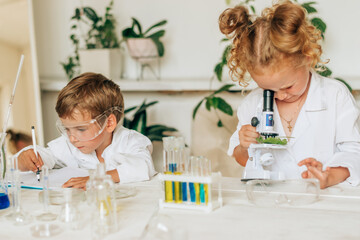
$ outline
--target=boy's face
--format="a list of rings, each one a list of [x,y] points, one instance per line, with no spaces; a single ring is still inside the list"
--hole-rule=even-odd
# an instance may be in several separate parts
[[[91,115],[87,112],[83,113],[78,110],[74,110],[72,116],[67,118],[60,118],[62,126],[66,132],[69,139],[71,143],[83,153],[88,154],[99,149],[104,150],[111,142],[112,133],[107,131],[106,132],[107,118],[101,125],[95,120],[91,118]]]

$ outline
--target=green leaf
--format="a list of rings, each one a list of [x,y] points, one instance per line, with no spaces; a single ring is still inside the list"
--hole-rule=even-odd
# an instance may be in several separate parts
[[[217,124],[218,127],[223,127],[223,124],[221,120],[219,120]]]
[[[163,20],[151,26],[145,31],[144,36],[146,36],[146,34],[152,30],[154,28],[162,26],[166,24],[167,22],[167,20]]]
[[[195,117],[199,108],[204,100],[203,98],[196,106],[193,111],[193,115],[192,116],[194,120],[195,118]]]
[[[224,50],[222,56],[222,62],[225,66],[227,63],[227,58],[231,50],[232,46],[231,44],[229,45],[227,45]]]
[[[230,5],[231,1],[232,0],[225,0],[226,4],[229,5]]]
[[[345,85],[349,90],[351,93],[353,89],[352,88],[346,81],[340,78],[336,77],[335,79],[345,84]]]
[[[133,23],[132,27],[135,33],[135,25],[138,29],[138,33],[139,37],[143,37],[142,30],[142,28],[139,22],[136,18],[132,17]]]
[[[219,62],[221,63],[216,64],[216,65],[214,69],[214,73],[215,73],[218,80],[219,81],[221,82],[222,81],[222,77],[223,67],[224,66],[223,63]]]
[[[83,9],[84,13],[87,17],[89,19],[95,23],[97,23],[99,20],[99,18],[96,13],[92,8],[88,7],[84,7]]]
[[[232,87],[236,85],[232,84],[227,84],[225,85],[224,85],[214,92],[212,95],[215,95],[219,93],[225,91],[227,91]]]
[[[221,111],[228,115],[232,116],[233,114],[233,110],[231,106],[223,99],[221,98],[217,98],[217,108]]]
[[[136,34],[132,28],[127,28],[122,31],[122,36],[125,38],[139,38],[139,35],[137,33]]]
[[[317,13],[317,10],[312,6],[310,6],[317,3],[315,2],[307,2],[300,5],[304,8],[305,8],[308,13],[309,14],[313,13]]]
[[[325,77],[328,77],[332,75],[332,72],[328,67],[324,66],[323,66],[321,67],[326,70],[322,71],[317,71],[318,74]]]
[[[81,9],[77,8],[76,7],[75,12],[74,16],[70,19],[74,19],[79,21],[81,17],[80,10]]]
[[[145,101],[146,101],[145,99],[142,105],[141,105],[135,114],[145,111],[147,110],[145,109],[151,106],[158,103],[158,101],[153,101],[149,103],[146,104]]]
[[[152,39],[155,44],[157,48],[159,57],[162,57],[164,55],[165,49],[163,43],[158,39]]]
[[[132,111],[137,108],[137,106],[133,106],[135,107],[132,107],[125,109],[124,114],[128,114],[127,113]]]
[[[253,14],[256,14],[256,11],[254,6],[252,5],[250,5],[250,9],[252,10]]]
[[[211,106],[215,109],[219,107],[218,106],[219,98],[217,97],[212,97],[210,102]]]
[[[206,98],[206,100],[205,105],[207,110],[210,111],[212,104],[212,98]]]
[[[129,129],[131,128],[131,120],[127,119],[129,118],[124,118],[123,122],[123,126]]]
[[[318,18],[312,18],[311,21],[312,25],[314,26],[321,31],[322,35],[322,37],[324,37],[324,33],[325,33],[327,27],[325,23],[324,23],[322,19]]]
[[[149,135],[159,136],[161,137],[165,135],[164,132],[176,132],[177,130],[177,129],[170,127],[164,126],[166,125],[162,125],[156,124],[158,125],[153,125],[146,128],[146,133],[147,137]]]
[[[164,36],[165,32],[165,30],[161,30],[157,32],[156,32],[146,38],[148,38],[157,39],[163,36]]]

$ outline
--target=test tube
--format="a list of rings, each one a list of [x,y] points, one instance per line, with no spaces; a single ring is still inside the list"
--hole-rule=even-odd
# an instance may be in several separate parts
[[[21,196],[20,179],[18,167],[18,161],[17,157],[12,157],[10,162],[11,186],[12,203],[11,204],[12,211],[10,214],[6,215],[6,217],[9,221],[13,221],[17,225],[24,225],[30,223],[31,217],[21,209]]]
[[[189,182],[188,184],[189,186],[189,190],[190,202],[194,203],[195,201],[195,195],[194,184],[193,182]],[[188,159],[188,164],[189,162],[188,168],[188,172],[191,177],[192,175],[193,162],[195,158],[194,156],[190,156]]]
[[[174,137],[170,136],[171,137],[163,137],[163,170],[164,174],[172,174],[172,162],[171,164],[172,158],[172,144]],[[173,183],[170,181],[165,181],[165,202],[173,202]]]
[[[49,211],[49,170],[47,166],[45,164],[42,168],[42,174],[43,192],[42,190],[43,196],[43,201],[44,213],[43,213],[38,216],[37,217],[38,220],[43,221],[51,221],[56,219],[57,217],[57,215]]]
[[[189,171],[188,166],[189,168],[188,158],[186,152],[185,145],[185,143],[181,153],[182,154],[181,158],[183,163],[182,166],[182,170],[183,174],[187,175],[189,174],[188,169]],[[187,202],[188,200],[188,193],[187,182],[182,182],[182,200],[183,202]]]
[[[174,141],[175,149],[174,147],[175,158],[176,168],[174,173],[175,175],[179,175],[183,174],[184,170],[184,164],[183,153],[185,145],[183,137],[176,137]],[[182,203],[183,201],[183,186],[182,182],[178,182],[180,181],[176,182],[175,183],[175,202],[178,203]]]
[[[205,157],[200,157],[201,172],[201,176],[206,177],[210,176],[211,174],[211,161]],[[200,201],[207,206],[209,198],[208,197],[208,188],[209,188],[208,184],[204,183],[201,183],[200,186]]]

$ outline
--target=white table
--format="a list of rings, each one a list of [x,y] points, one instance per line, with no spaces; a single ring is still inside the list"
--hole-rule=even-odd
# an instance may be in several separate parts
[[[239,179],[231,178],[222,178],[223,196],[224,204],[222,208],[217,209],[210,213],[206,213],[188,210],[170,209],[162,209],[157,212],[160,216],[168,216],[174,229],[178,229],[179,234],[178,239],[226,239],[341,239],[360,239],[360,187],[350,187],[344,184],[321,191],[321,196],[318,202],[300,207],[283,206],[279,207],[257,207],[248,202],[244,185]],[[121,207],[119,214],[119,231],[106,237],[106,239],[138,239],[152,215],[156,212],[159,199],[162,194],[160,181],[155,177],[152,181],[133,184],[137,192],[135,196],[118,200]],[[15,226],[4,218],[6,211],[0,211],[0,239],[4,240],[17,239],[36,239],[31,235],[30,228],[40,222],[35,220],[32,224],[24,226]],[[23,189],[22,194],[23,209],[35,216],[42,212],[42,207],[38,196],[40,191]],[[50,239],[91,239],[91,227],[89,223],[82,230],[72,230],[60,221],[53,222],[63,227],[64,231]],[[88,207],[84,201],[79,207],[87,213]],[[60,212],[60,206],[51,205],[51,211]]]

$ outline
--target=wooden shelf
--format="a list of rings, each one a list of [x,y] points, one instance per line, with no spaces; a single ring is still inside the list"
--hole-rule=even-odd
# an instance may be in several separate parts
[[[218,89],[222,86],[226,84],[237,84],[229,80],[221,82],[215,80],[211,81],[208,79],[197,79],[173,79],[151,80],[144,80],[136,81],[138,80],[120,79],[114,81],[121,87],[122,92],[209,92]],[[42,91],[59,91],[67,84],[66,80],[58,78],[48,78],[40,80],[40,86]],[[343,77],[350,86],[356,91],[360,90],[360,77]],[[232,91],[251,90],[257,87],[257,86],[254,82],[250,82],[250,86],[243,88],[237,85],[231,89]]]
[[[226,84],[237,84],[230,81],[218,82],[216,79],[211,82],[207,79],[174,79],[152,80],[131,80],[121,79],[115,81],[120,87],[122,91],[127,92],[202,92],[213,91],[217,89]],[[68,82],[62,79],[55,79],[41,79],[40,86],[42,91],[60,91]],[[232,90],[237,91],[246,90],[250,90],[254,89],[257,85],[252,82],[247,88],[243,88],[239,86],[233,87]]]

